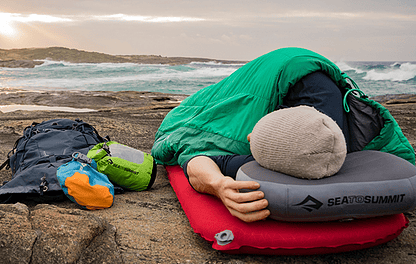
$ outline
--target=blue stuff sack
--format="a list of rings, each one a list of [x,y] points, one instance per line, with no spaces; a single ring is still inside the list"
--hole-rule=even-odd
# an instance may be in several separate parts
[[[85,155],[77,152],[74,152],[72,161],[66,163],[57,168],[57,177],[61,187],[67,197],[72,201],[84,208],[91,210],[108,208],[112,206],[114,198],[114,187],[107,177],[107,176],[97,171],[97,166],[96,162]]]

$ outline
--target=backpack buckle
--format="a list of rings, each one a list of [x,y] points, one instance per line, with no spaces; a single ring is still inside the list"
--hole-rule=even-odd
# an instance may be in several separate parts
[[[49,183],[46,181],[46,177],[45,175],[41,178],[41,182],[39,186],[40,190],[40,195],[43,195],[44,192],[48,191],[49,187],[48,188]]]
[[[88,157],[86,157],[88,156],[79,152],[74,152],[72,155],[73,158],[82,163],[92,164],[90,163],[92,163],[92,159]]]

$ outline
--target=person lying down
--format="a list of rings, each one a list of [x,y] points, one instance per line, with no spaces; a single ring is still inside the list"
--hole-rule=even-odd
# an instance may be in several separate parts
[[[213,195],[219,198],[232,215],[246,222],[263,220],[269,216],[268,203],[263,192],[258,190],[260,184],[254,181],[236,181],[236,173],[243,164],[255,160],[261,165],[272,170],[277,170],[292,176],[317,179],[335,174],[343,164],[346,153],[362,150],[367,144],[372,143],[367,149],[383,150],[397,155],[414,164],[414,151],[393,119],[383,124],[383,119],[392,119],[389,113],[381,118],[378,110],[356,100],[353,103],[370,111],[356,120],[361,124],[368,115],[371,129],[364,128],[351,121],[352,113],[347,113],[344,100],[355,96],[350,95],[351,87],[346,77],[333,62],[314,52],[299,48],[283,48],[268,53],[248,63],[220,82],[207,87],[190,96],[168,113],[157,132],[151,154],[160,165],[181,165],[190,184],[196,191]],[[377,143],[372,141],[386,126],[396,132],[378,137]],[[255,190],[251,192],[240,192],[241,189]],[[355,111],[354,105],[350,104],[351,109]],[[385,141],[393,142],[386,145]]]

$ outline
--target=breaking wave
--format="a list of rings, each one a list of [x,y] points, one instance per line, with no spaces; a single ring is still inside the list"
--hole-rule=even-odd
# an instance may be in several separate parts
[[[336,64],[341,70],[347,72],[352,71],[357,74],[365,74],[361,77],[363,80],[382,81],[390,81],[401,82],[411,80],[416,78],[416,63],[408,62],[401,63],[399,62],[392,63],[386,62],[381,62],[365,63],[367,64],[356,62],[340,62]]]

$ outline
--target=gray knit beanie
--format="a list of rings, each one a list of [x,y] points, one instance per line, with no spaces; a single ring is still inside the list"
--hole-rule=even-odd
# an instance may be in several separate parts
[[[287,108],[275,111],[263,117],[255,126],[252,132],[250,140],[250,146],[253,156],[258,163],[265,168],[300,178],[317,179],[333,175],[339,171],[346,157],[346,143],[342,132],[340,128],[331,118],[312,107],[306,106],[299,106],[297,107]]]

